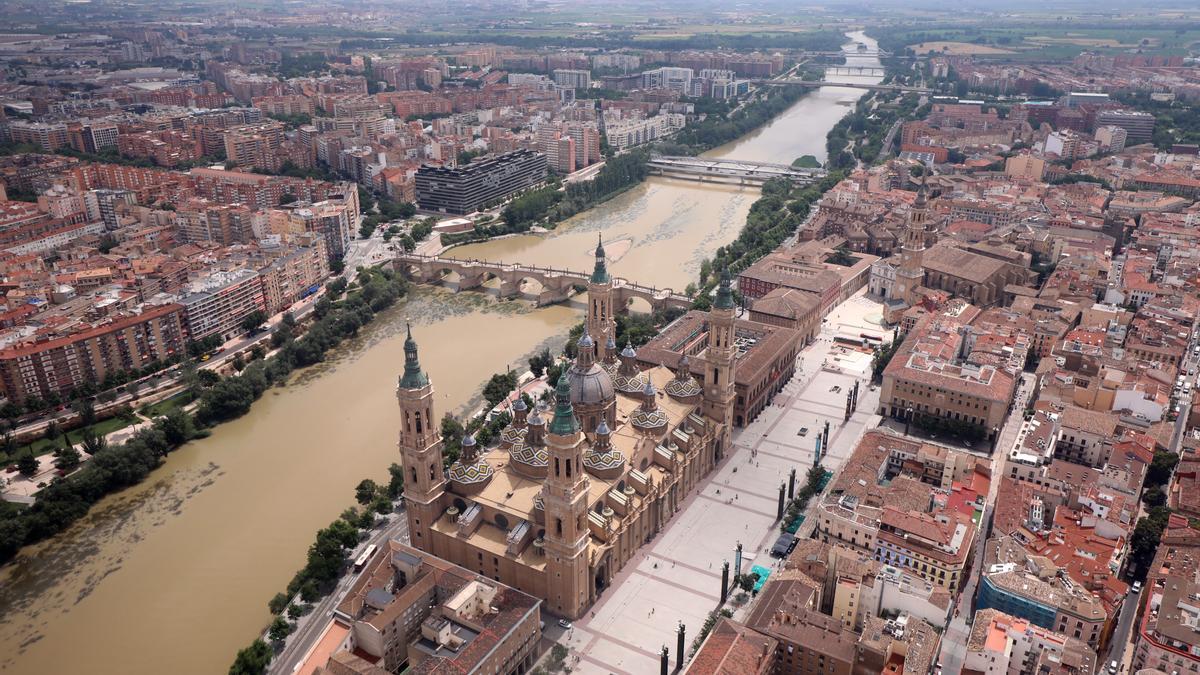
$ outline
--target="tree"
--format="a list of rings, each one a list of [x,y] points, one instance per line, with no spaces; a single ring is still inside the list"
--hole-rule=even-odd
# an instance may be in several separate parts
[[[264,310],[255,310],[245,316],[240,323],[241,330],[251,331],[261,326],[268,318]]]
[[[81,445],[84,451],[89,455],[94,456],[106,450],[108,446],[107,441],[104,437],[97,434],[93,429],[85,427],[81,433]]]
[[[269,629],[269,636],[272,641],[281,642],[286,639],[288,635],[292,632],[292,626],[283,616],[276,616]]]
[[[17,463],[19,473],[26,477],[32,477],[38,472],[39,466],[39,462],[31,451],[21,455]]]
[[[1148,508],[1160,507],[1166,504],[1167,500],[1167,496],[1159,486],[1155,485],[1145,490],[1142,496],[1142,500]]]
[[[289,598],[286,594],[279,592],[272,597],[268,604],[269,611],[273,614],[278,614],[284,611],[289,602]]]
[[[61,431],[57,422],[51,420],[47,425],[44,431],[43,436],[46,440],[53,441],[58,438]]]
[[[404,478],[403,467],[396,463],[392,463],[388,468],[390,479],[387,488],[387,496],[392,499],[397,499],[403,494]]]
[[[377,485],[373,480],[367,479],[363,479],[357,486],[355,490],[356,500],[358,503],[365,506],[371,503],[374,498],[377,491]]]
[[[86,426],[90,426],[96,422],[96,415],[94,406],[90,400],[82,398],[72,402],[72,407],[79,416],[81,425]]]
[[[54,463],[57,468],[66,472],[71,472],[81,464],[81,456],[78,450],[69,446],[64,448],[60,448],[54,451],[55,461]]]
[[[1171,474],[1179,460],[1179,456],[1172,452],[1164,450],[1160,450],[1155,452],[1150,466],[1147,470],[1145,482],[1150,486],[1161,486],[1166,484],[1170,478]]]
[[[239,651],[233,664],[229,670],[229,675],[264,675],[272,657],[272,649],[260,639],[256,639],[250,646]]]
[[[545,348],[542,351],[529,358],[529,365],[531,373],[536,377],[539,378],[545,373],[547,368],[552,365],[554,360],[550,353],[549,349]]]
[[[386,494],[378,493],[371,503],[371,508],[374,512],[382,515],[393,511],[394,507],[391,501]]]
[[[498,373],[493,375],[483,389],[483,395],[491,407],[493,407],[506,398],[508,394],[516,388],[517,382],[516,373],[511,371],[504,373]]]
[[[306,613],[308,605],[294,604],[287,608],[287,614],[290,619],[297,620]]]

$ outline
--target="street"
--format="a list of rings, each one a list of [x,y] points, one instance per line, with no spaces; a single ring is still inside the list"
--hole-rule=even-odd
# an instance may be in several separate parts
[[[1008,453],[1015,441],[1023,421],[1023,415],[1026,403],[1033,390],[1034,374],[1022,373],[1013,404],[991,456],[991,479],[985,507],[972,554],[971,571],[955,603],[955,613],[943,636],[940,661],[943,674],[948,675],[959,673],[962,668],[967,642],[971,629],[975,591],[981,575],[985,548],[993,510]]]
[[[352,571],[343,576],[332,591],[315,604],[310,612],[299,619],[295,631],[288,637],[282,650],[272,659],[269,673],[282,675],[293,673],[302,663],[331,620],[332,613],[346,592],[358,578],[359,574]],[[405,543],[409,543],[408,522],[403,511],[389,514],[390,522],[348,554],[347,559],[352,560],[372,544],[382,547],[383,543],[391,539],[398,539]]]

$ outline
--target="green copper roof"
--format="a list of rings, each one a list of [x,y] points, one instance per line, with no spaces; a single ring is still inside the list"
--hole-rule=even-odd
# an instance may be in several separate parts
[[[593,283],[608,283],[610,279],[606,266],[606,254],[602,244],[602,237],[599,236],[598,245],[595,251],[596,260],[594,270],[589,280]]]
[[[418,358],[417,346],[411,332],[411,327],[409,324],[407,337],[404,344],[405,360],[405,368],[399,383],[401,387],[408,389],[418,389],[428,385],[429,381],[427,376],[421,369]]]
[[[719,309],[734,309],[734,304],[731,288],[731,279],[728,270],[726,269],[722,271],[719,286],[713,307]]]
[[[563,436],[572,435],[580,430],[580,426],[574,413],[570,398],[570,383],[566,368],[564,368],[557,384],[556,391],[556,406],[554,416],[548,428],[549,433]]]

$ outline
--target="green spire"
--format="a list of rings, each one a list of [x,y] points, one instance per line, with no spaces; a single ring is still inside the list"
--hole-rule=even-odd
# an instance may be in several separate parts
[[[598,234],[598,245],[595,251],[596,260],[594,270],[589,280],[593,283],[608,283],[610,279],[606,266],[606,254],[602,244],[602,236]]]
[[[580,426],[574,413],[570,398],[570,384],[566,368],[564,368],[557,384],[556,391],[556,406],[554,416],[549,426],[548,433],[564,436],[572,435],[580,430]]]
[[[418,358],[417,345],[411,333],[411,325],[408,325],[408,333],[404,344],[405,360],[404,372],[399,383],[402,388],[411,389],[418,389],[428,385],[429,381],[427,376],[421,369]]]
[[[717,309],[734,309],[734,304],[731,288],[731,279],[727,268],[721,272],[720,282],[713,307]]]

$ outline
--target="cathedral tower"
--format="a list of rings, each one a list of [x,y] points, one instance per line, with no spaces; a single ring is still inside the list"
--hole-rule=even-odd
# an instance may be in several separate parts
[[[578,618],[589,603],[589,567],[588,548],[590,533],[588,521],[588,505],[589,481],[583,465],[584,437],[571,403],[571,383],[565,371],[557,383],[555,412],[547,433],[548,473],[542,489],[546,529],[545,539],[546,569],[546,602],[551,613],[573,619]]]
[[[445,487],[441,441],[437,425],[439,421],[433,411],[433,387],[419,364],[417,347],[410,328],[404,345],[405,357],[404,371],[398,382],[397,397],[402,415],[401,428],[398,443],[405,472],[405,502],[411,540],[414,547],[433,553],[430,535],[431,524],[441,515],[441,500]]]
[[[721,276],[720,284],[708,318],[709,327],[707,347],[705,353],[705,371],[703,401],[703,409],[707,417],[723,425],[715,443],[713,461],[719,460],[731,446],[735,392],[735,373],[734,316],[735,308],[728,270],[723,270]]]
[[[588,284],[588,295],[589,301],[586,322],[586,329],[594,343],[595,361],[601,362],[606,360],[608,345],[615,345],[616,326],[613,303],[613,294],[612,281],[606,266],[606,255],[601,238],[595,250],[595,266]]]
[[[913,306],[916,301],[916,291],[924,282],[923,256],[928,244],[928,205],[924,183],[922,183],[915,200],[908,214],[900,258],[900,263],[896,271],[896,279],[893,286],[892,298],[902,300],[907,306]]]

